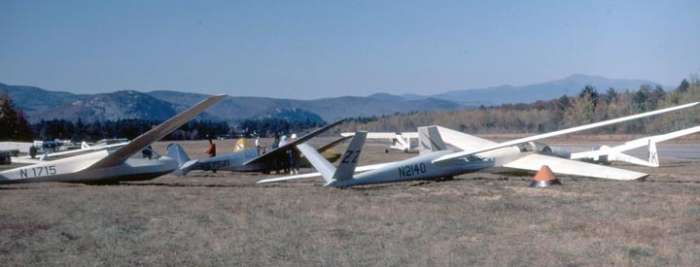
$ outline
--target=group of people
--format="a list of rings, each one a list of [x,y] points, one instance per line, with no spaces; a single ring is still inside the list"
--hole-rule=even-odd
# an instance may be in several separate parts
[[[289,173],[294,174],[298,173],[298,169],[296,166],[297,151],[290,149],[285,152],[287,156],[286,158],[286,162],[278,162],[278,173],[281,169],[285,173]],[[292,134],[289,138],[285,135],[276,134],[271,148],[275,149],[284,145],[297,138],[297,134]],[[208,137],[209,145],[205,153],[210,157],[216,157],[217,153],[216,145],[211,137]],[[260,142],[260,138],[256,136],[254,143],[258,155],[266,154],[266,149]]]
[[[285,165],[283,162],[281,168],[278,168],[278,173],[280,169],[285,173],[290,174],[294,174],[298,173],[298,167],[297,169],[296,159],[298,156],[296,150],[292,149],[285,150],[287,157],[287,161]],[[276,134],[272,145],[273,149],[280,147],[285,145],[291,141],[297,138],[296,134],[293,133],[289,138],[285,135],[281,135]]]
[[[210,157],[215,157],[217,154],[216,145],[211,137],[208,138],[209,144],[209,145],[206,151],[206,154]],[[259,136],[255,138],[254,143],[258,155],[261,155],[265,153],[265,147],[261,145]],[[239,150],[242,149],[236,146],[239,146],[239,142],[234,145],[235,147],[234,151],[235,150]]]

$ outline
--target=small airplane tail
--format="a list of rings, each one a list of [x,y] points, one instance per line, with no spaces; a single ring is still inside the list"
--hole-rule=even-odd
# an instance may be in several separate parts
[[[81,144],[81,149],[89,149],[90,147],[91,146],[86,143],[88,142],[82,141]]]
[[[391,147],[408,153],[411,147],[410,143],[410,138],[406,137],[405,137],[400,133],[396,133],[392,141],[392,145]]]
[[[311,146],[305,143],[296,145],[300,152],[304,155],[314,168],[318,170],[321,175],[324,179],[327,185],[339,180],[343,180],[352,179],[360,154],[366,138],[366,132],[357,132],[353,137],[348,148],[341,159],[340,165],[336,168],[329,162]]]
[[[650,162],[644,160],[618,151],[614,151],[607,155],[607,157],[608,157],[606,162],[619,161],[628,163],[641,166],[652,167],[659,167],[657,166],[656,166]]]
[[[648,144],[649,149],[649,153],[648,158],[649,163],[655,167],[659,167],[660,166],[658,153],[656,143],[656,141],[652,139],[653,140],[649,140],[649,146]]]
[[[603,146],[598,150],[593,152],[601,152],[596,154],[591,158],[595,161],[611,162],[616,161],[620,161],[636,165],[650,167],[659,167],[659,161],[656,143],[655,139],[647,139],[648,153],[648,161],[632,156],[623,152],[627,151],[625,150],[613,147]]]
[[[355,169],[357,165],[359,157],[366,139],[367,132],[357,132],[351,141],[346,151],[343,155],[341,159],[340,163],[336,171],[333,176],[333,180],[341,180],[352,179],[354,174]]]
[[[167,151],[168,151],[167,155],[172,158],[178,162],[178,166],[181,166],[188,161],[190,161],[190,159],[186,152],[182,147],[181,145],[173,143],[172,143],[167,146]]]
[[[438,151],[447,150],[447,147],[440,134],[438,130],[437,126],[426,126],[424,127],[419,127],[418,129],[419,153],[421,154]]]
[[[236,152],[242,151],[246,149],[246,139],[244,138],[239,138],[236,142],[236,143],[234,147],[233,151]]]
[[[189,173],[189,168],[197,162],[197,160],[191,160],[184,149],[178,144],[172,143],[167,146],[168,156],[174,159],[178,164],[178,168],[174,173],[178,176],[186,175],[188,171]]]
[[[659,167],[659,162],[658,155],[656,147],[656,142],[652,139],[648,139],[648,148],[649,150],[648,161],[629,155],[618,149],[612,148],[607,149],[607,162],[620,161],[641,166],[652,167]]]

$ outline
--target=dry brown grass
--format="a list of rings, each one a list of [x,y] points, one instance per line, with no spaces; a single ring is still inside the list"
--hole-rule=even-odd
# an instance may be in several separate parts
[[[591,266],[616,265],[653,265],[700,266],[700,178],[697,173],[700,161],[679,162],[665,162],[666,167],[655,169],[646,182],[613,182],[579,178],[561,177],[564,186],[545,189],[531,189],[527,187],[528,176],[515,176],[494,171],[464,175],[447,182],[416,182],[372,186],[343,190],[321,187],[318,179],[263,186],[254,185],[255,181],[267,176],[255,174],[207,173],[197,172],[182,178],[169,175],[151,181],[107,186],[49,183],[0,187],[0,261],[3,266],[30,265],[120,265],[319,266],[378,265],[382,266],[471,265],[504,266],[508,265]],[[382,146],[370,144],[361,158],[364,163],[391,160],[408,157],[399,153],[384,154]],[[205,147],[204,142],[186,142],[186,148],[202,155]],[[218,150],[225,151],[223,141]],[[162,150],[164,143],[155,147]]]

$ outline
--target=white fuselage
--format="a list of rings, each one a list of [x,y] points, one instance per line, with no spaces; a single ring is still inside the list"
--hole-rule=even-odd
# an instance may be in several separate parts
[[[431,152],[393,163],[378,169],[358,174],[353,179],[339,180],[335,180],[325,185],[327,186],[338,187],[347,187],[360,185],[386,183],[417,180],[429,180],[442,177],[450,177],[462,174],[474,172],[492,167],[500,166],[517,158],[522,155],[518,148],[508,147],[478,154],[478,157],[472,157],[451,161],[450,163],[436,164],[432,163],[433,160],[442,156],[455,152],[448,150]]]
[[[258,156],[257,148],[249,148],[237,152],[229,153],[209,158],[197,160],[197,163],[187,168],[188,171],[197,170],[209,171],[213,170],[232,171],[258,171],[267,169],[270,166],[244,165],[244,163]]]
[[[0,184],[42,182],[50,181],[65,182],[102,183],[111,183],[120,181],[135,180],[144,180],[151,179],[169,173],[176,169],[178,165],[176,161],[166,156],[162,156],[157,159],[151,159],[135,157],[129,158],[121,164],[112,167],[91,169],[86,168],[108,155],[108,152],[103,150],[85,154],[69,158],[43,162],[0,172]]]

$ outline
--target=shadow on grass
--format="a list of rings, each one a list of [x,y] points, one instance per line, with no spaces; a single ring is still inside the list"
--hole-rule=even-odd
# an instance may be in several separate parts
[[[30,187],[16,187],[14,186],[10,187],[6,187],[0,186],[0,190],[27,190],[36,189],[38,188]]]
[[[513,170],[506,169],[504,170],[495,170],[490,172],[490,173],[500,175],[506,175],[518,177],[533,176],[535,172],[531,171],[521,170],[511,169]]]
[[[93,185],[89,184],[57,183],[57,186],[66,188],[87,187],[92,188],[118,186],[151,187],[198,188],[256,188],[294,188],[310,186],[315,187],[321,187],[321,185],[313,182],[289,183],[284,183],[258,184],[254,183],[246,184],[208,184],[184,183],[147,182],[135,183],[128,183],[103,184]],[[500,177],[462,177],[450,180],[435,180],[409,181],[392,183],[364,185],[341,189],[336,190],[373,191],[377,191],[402,187],[408,188],[413,187],[432,186],[447,183],[478,181],[529,181],[529,177],[511,177],[504,176]],[[671,184],[700,184],[700,180],[658,180],[650,179],[646,178],[635,181],[627,181],[629,182],[648,183]],[[38,190],[45,189],[45,186],[38,187],[34,186],[0,185],[0,191],[23,190]],[[615,182],[602,179],[571,177],[563,176],[573,182]]]
[[[190,187],[211,188],[240,188],[261,187],[255,184],[199,184],[177,183],[171,183],[153,182],[148,183],[122,183],[110,185],[104,185],[107,186],[124,186],[147,187]]]
[[[679,180],[651,180],[647,179],[647,180],[641,182],[648,183],[659,183],[664,184],[662,183],[677,184],[700,184],[700,181]]]
[[[0,190],[8,190],[6,191],[15,190],[38,190],[45,189],[48,187],[54,188],[58,187],[63,188],[73,188],[85,186],[84,184],[71,183],[65,182],[36,182],[32,183],[16,183],[0,185]]]

